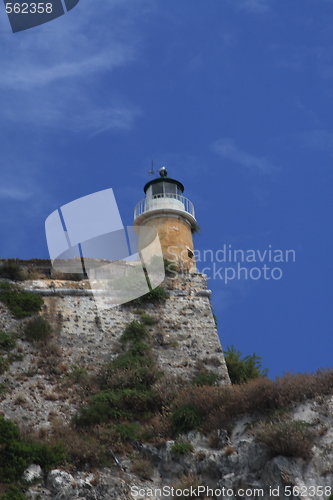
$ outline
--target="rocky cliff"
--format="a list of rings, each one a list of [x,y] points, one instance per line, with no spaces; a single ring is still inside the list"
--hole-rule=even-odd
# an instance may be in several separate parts
[[[13,287],[43,297],[44,305],[41,314],[52,324],[53,333],[44,341],[27,339],[26,328],[29,318],[16,319],[8,305],[0,301],[1,360],[0,391],[2,415],[18,425],[21,433],[15,442],[23,458],[21,464],[29,465],[29,455],[25,448],[32,442],[52,446],[59,441],[66,453],[53,467],[31,459],[29,467],[14,481],[27,498],[38,500],[128,500],[138,498],[265,498],[297,498],[316,499],[333,498],[333,442],[332,417],[333,372],[329,370],[312,375],[288,376],[274,382],[263,379],[236,387],[230,384],[209,300],[206,277],[198,273],[166,282],[167,300],[126,305],[98,314],[87,282],[70,282],[42,280],[23,282]],[[11,445],[2,437],[0,463],[5,470],[7,464],[2,461]],[[9,487],[5,483],[0,486],[0,496]],[[7,496],[6,500],[22,500],[19,496]],[[126,330],[128,325],[134,325],[134,330]],[[133,333],[143,335],[135,340]],[[81,414],[81,421],[72,419]]]
[[[29,488],[29,493],[33,499],[72,500],[99,500],[147,498],[223,498],[230,500],[237,498],[262,498],[266,500],[274,498],[282,499],[295,498],[315,499],[332,498],[333,478],[333,428],[332,423],[333,397],[326,397],[309,400],[289,410],[288,419],[308,424],[316,436],[308,457],[304,458],[287,457],[281,455],[275,456],[270,447],[255,441],[252,424],[263,416],[259,414],[245,415],[235,420],[232,431],[218,430],[214,448],[210,439],[199,432],[190,432],[181,436],[182,442],[190,443],[194,448],[183,456],[173,452],[174,441],[167,441],[161,449],[138,442],[132,442],[135,452],[130,455],[121,457],[121,461],[110,468],[69,474],[63,470],[54,470],[47,474],[39,476],[39,484]],[[131,466],[136,452],[148,463],[138,476],[131,471]],[[141,479],[146,475],[150,479]]]

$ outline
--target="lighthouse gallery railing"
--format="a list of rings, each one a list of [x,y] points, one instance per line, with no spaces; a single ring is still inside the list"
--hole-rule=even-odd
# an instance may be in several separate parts
[[[195,218],[195,214],[194,207],[193,203],[188,199],[182,196],[177,194],[167,193],[163,193],[161,194],[153,195],[152,197],[146,198],[142,200],[135,206],[134,211],[134,219],[146,212],[153,210],[162,208],[160,200],[163,198],[167,198],[177,200],[181,202],[183,206],[183,210],[191,215]]]

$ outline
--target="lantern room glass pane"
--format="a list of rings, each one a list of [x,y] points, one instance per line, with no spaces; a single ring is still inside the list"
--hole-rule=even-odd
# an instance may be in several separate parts
[[[163,187],[162,183],[152,184],[152,194],[155,195],[163,194]]]
[[[164,182],[164,192],[167,194],[176,194],[176,184],[172,183]]]

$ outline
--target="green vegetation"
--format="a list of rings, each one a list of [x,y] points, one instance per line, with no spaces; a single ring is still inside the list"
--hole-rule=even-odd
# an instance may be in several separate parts
[[[8,368],[9,364],[7,359],[3,357],[0,357],[0,374],[3,374]]]
[[[195,385],[202,386],[206,385],[210,386],[217,385],[220,378],[218,374],[212,372],[205,369],[201,369],[198,375],[195,376],[192,380],[192,384]]]
[[[68,374],[67,377],[73,381],[75,383],[82,383],[88,376],[87,370],[83,367],[77,366],[78,365],[73,365],[71,366],[71,370]]]
[[[176,455],[184,455],[188,453],[193,451],[194,449],[191,443],[185,442],[176,442],[171,448],[170,452]]]
[[[157,381],[160,375],[155,366],[155,361],[152,355],[148,332],[145,325],[137,321],[131,321],[126,327],[119,341],[128,349],[102,370],[99,378],[100,392],[91,398],[89,405],[80,409],[79,413],[74,417],[74,423],[78,426],[84,427],[104,423],[112,424],[123,421],[139,419],[145,420],[160,408],[161,402],[157,393],[151,390],[151,386]],[[133,429],[126,423],[125,429],[116,425],[115,430],[123,440],[128,428],[133,435]]]
[[[164,263],[164,269],[167,276],[174,276],[177,272],[177,265],[173,262],[165,258],[163,259]]]
[[[171,418],[172,424],[172,428],[175,434],[186,432],[200,427],[202,420],[200,415],[195,407],[191,405],[183,405],[176,409],[172,414]]]
[[[138,321],[131,321],[125,328],[124,332],[120,338],[120,343],[121,341],[124,345],[125,344],[130,341],[131,342],[136,343],[142,340],[149,338],[149,334],[147,330],[145,325]]]
[[[24,495],[20,489],[15,486],[11,486],[0,498],[0,500],[26,500],[26,496]]]
[[[0,349],[8,351],[14,348],[16,343],[15,340],[15,339],[12,333],[4,332],[0,331]]]
[[[196,222],[191,228],[192,234],[200,234],[201,230],[201,228]]]
[[[140,316],[140,320],[143,324],[148,326],[153,325],[157,323],[157,320],[149,315],[145,313],[142,313]]]
[[[119,424],[115,426],[115,430],[116,432],[120,437],[123,441],[129,440],[133,440],[138,439],[141,433],[141,427],[139,424],[135,423],[122,423],[124,424]]]
[[[142,296],[138,298],[131,301],[130,303],[132,304],[136,304],[140,305],[144,304],[148,302],[158,302],[166,300],[168,298],[168,294],[162,286],[159,286]]]
[[[0,481],[6,483],[12,483],[19,480],[24,470],[32,463],[37,464],[46,469],[62,464],[65,460],[65,456],[62,448],[58,444],[51,448],[46,445],[31,441],[23,440],[20,436],[17,426],[12,422],[0,416],[0,446],[1,450],[0,459]]]
[[[0,281],[0,290],[2,291],[7,290],[5,291],[9,290],[12,290],[14,286],[14,285],[5,281]]]
[[[25,279],[25,275],[22,270],[20,266],[18,264],[11,262],[10,262],[3,264],[0,268],[0,278],[3,278],[8,279],[14,281],[22,281]]]
[[[146,416],[148,412],[153,412],[158,404],[158,400],[157,395],[148,390],[143,390],[126,388],[114,390],[107,389],[102,391],[93,397],[89,407],[80,409],[80,415],[75,419],[76,425],[87,426],[102,423],[107,423],[111,420],[117,421],[133,419]]]
[[[43,298],[39,295],[29,292],[22,292],[11,289],[0,291],[0,300],[5,303],[15,318],[23,318],[31,315],[40,311],[43,305]]]
[[[250,380],[255,379],[259,377],[266,377],[269,369],[262,369],[261,364],[261,357],[255,354],[247,356],[241,359],[242,354],[239,350],[238,352],[233,345],[227,347],[227,349],[224,353],[225,359],[227,366],[231,382],[234,384],[241,384]]]
[[[45,342],[52,333],[52,328],[48,321],[41,316],[36,316],[29,320],[26,324],[24,330],[25,335],[27,340],[33,342]]]
[[[6,384],[0,383],[0,394],[3,394],[7,392],[8,390],[8,386]],[[1,369],[0,372],[1,374]]]

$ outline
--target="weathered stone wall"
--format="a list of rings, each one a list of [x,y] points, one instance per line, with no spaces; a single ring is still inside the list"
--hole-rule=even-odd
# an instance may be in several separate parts
[[[0,375],[0,384],[8,390],[0,394],[0,412],[20,425],[27,423],[37,428],[49,427],[54,418],[68,423],[82,402],[77,396],[77,388],[64,387],[67,375],[73,369],[73,365],[85,368],[90,373],[96,373],[103,364],[110,361],[123,350],[119,340],[127,323],[140,319],[136,309],[141,309],[156,319],[157,323],[149,327],[154,351],[157,356],[161,371],[189,379],[195,374],[197,361],[202,361],[205,368],[220,374],[222,384],[230,383],[211,308],[206,276],[198,273],[191,273],[166,282],[169,298],[161,303],[148,303],[143,306],[125,304],[105,311],[98,311],[88,281],[77,282],[44,280],[22,282],[21,287],[43,295],[45,305],[42,313],[53,324],[54,332],[49,342],[45,346],[26,342],[23,331],[27,318],[19,320],[14,318],[6,306],[0,302],[0,330],[15,333],[17,337],[17,346],[13,352],[17,359],[11,361],[7,371]]]
[[[61,282],[45,280],[31,282],[27,288],[43,294],[45,305],[43,313],[53,325],[65,358],[70,362],[95,368],[114,358],[119,352],[119,344],[118,340],[128,323],[138,318],[137,310],[142,309],[156,320],[156,324],[149,328],[161,370],[189,378],[195,373],[196,362],[200,361],[208,368],[221,376],[221,383],[230,383],[210,304],[210,292],[207,288],[207,277],[200,273],[190,273],[167,281],[169,298],[161,303],[148,303],[144,305],[124,305],[101,311],[97,309],[87,282]]]

